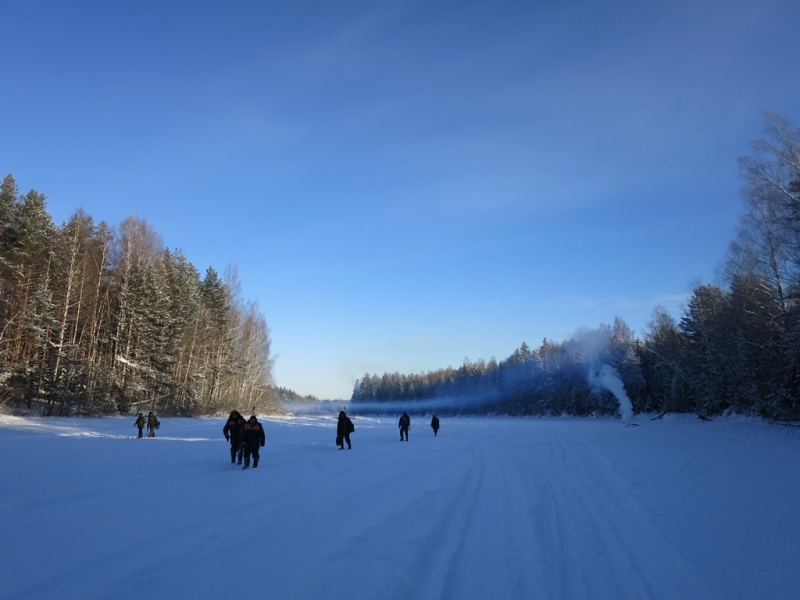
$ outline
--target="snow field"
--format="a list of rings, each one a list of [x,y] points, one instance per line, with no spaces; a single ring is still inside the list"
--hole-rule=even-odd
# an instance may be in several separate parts
[[[399,442],[396,418],[354,417],[353,450],[336,450],[334,417],[261,418],[268,438],[257,470],[230,465],[229,445],[222,436],[223,419],[162,419],[156,439],[135,439],[134,418],[80,419],[0,418],[0,577],[0,599],[219,598],[237,595],[278,599],[495,599],[795,599],[800,589],[800,518],[799,437],[789,429],[739,417],[707,423],[685,416],[653,421],[639,415],[631,428],[614,419],[443,418],[438,438],[428,428],[430,418],[413,416],[409,443]]]

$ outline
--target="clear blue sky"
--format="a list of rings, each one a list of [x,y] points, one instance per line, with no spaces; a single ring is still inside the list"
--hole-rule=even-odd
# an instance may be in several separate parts
[[[47,195],[49,211],[60,224],[82,206],[95,220],[115,225],[131,212],[151,224],[170,248],[181,248],[200,271],[237,264],[244,298],[257,301],[271,329],[277,384],[322,398],[349,398],[356,379],[366,373],[413,373],[460,365],[465,357],[503,360],[525,340],[531,346],[621,317],[640,335],[658,304],[676,315],[694,281],[713,282],[742,210],[737,160],[761,134],[763,109],[773,110],[800,128],[800,3],[795,0],[550,1],[352,2],[70,1],[5,0],[0,7],[3,46],[0,97],[0,176],[12,172],[22,192],[34,188]]]

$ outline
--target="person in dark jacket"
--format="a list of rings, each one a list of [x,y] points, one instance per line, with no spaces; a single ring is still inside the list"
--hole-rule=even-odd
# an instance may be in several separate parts
[[[155,430],[160,427],[160,423],[156,416],[155,416],[153,412],[150,412],[147,419],[147,424],[148,432],[147,437],[151,438],[155,436]]]
[[[252,414],[242,428],[242,435],[244,450],[244,464],[243,469],[249,468],[251,454],[253,457],[253,468],[257,468],[260,456],[259,453],[259,448],[265,446],[265,434],[262,426],[257,420],[256,416]]]
[[[354,430],[354,426],[351,420],[344,411],[340,411],[337,424],[337,435],[336,442],[339,449],[344,449],[344,443],[347,442],[348,449],[352,449],[350,435]]]
[[[242,465],[243,456],[242,429],[245,423],[244,417],[236,410],[231,412],[223,430],[223,434],[226,440],[230,442],[231,464],[235,463],[238,455],[238,464]]]
[[[403,413],[399,420],[400,437],[400,441],[408,441],[408,433],[410,426],[410,418],[407,412],[403,412]]]
[[[431,423],[431,427],[433,430],[435,436],[437,436],[440,425],[438,417],[434,414],[432,417]]]
[[[133,426],[138,428],[138,438],[143,438],[143,430],[146,425],[145,419],[142,413],[139,412],[136,420]]]

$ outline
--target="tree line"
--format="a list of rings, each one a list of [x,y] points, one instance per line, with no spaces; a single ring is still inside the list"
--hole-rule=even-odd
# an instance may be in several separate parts
[[[266,412],[274,409],[269,331],[256,303],[243,300],[235,267],[229,267],[223,276],[210,266],[202,275],[181,251],[166,248],[160,235],[145,221],[132,215],[113,228],[79,210],[64,224],[56,226],[46,208],[46,196],[34,190],[21,194],[11,174],[4,177],[0,191],[0,405],[40,412],[44,415],[89,415],[148,410],[175,415],[208,414],[236,407]]]
[[[695,284],[679,321],[657,306],[642,337],[635,337],[622,319],[617,318],[612,326],[600,325],[605,341],[601,348],[587,348],[580,336],[560,343],[545,340],[534,350],[524,343],[504,361],[465,361],[463,366],[414,375],[386,374],[380,376],[367,374],[356,382],[352,397],[355,406],[377,410],[400,403],[440,412],[484,414],[494,412],[519,415],[581,415],[615,413],[619,404],[609,389],[599,389],[588,375],[592,362],[599,360],[613,368],[623,384],[635,412],[694,412],[705,418],[728,411],[759,415],[772,420],[793,421],[800,419],[800,132],[779,115],[764,113],[764,138],[754,142],[752,155],[740,159],[744,206],[735,240],[730,244],[718,284]]]

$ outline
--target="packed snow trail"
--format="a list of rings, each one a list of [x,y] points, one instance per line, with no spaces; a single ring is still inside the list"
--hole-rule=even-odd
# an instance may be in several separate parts
[[[223,419],[164,419],[155,439],[136,439],[132,419],[19,419],[0,416],[0,554],[0,598],[36,599],[218,598],[231,594],[278,599],[322,599],[340,595],[352,599],[679,599],[796,598],[800,583],[797,569],[800,517],[794,506],[799,493],[800,438],[761,422],[733,418],[708,424],[682,417],[655,421],[638,418],[639,427],[623,427],[620,420],[475,418],[442,419],[442,431],[434,438],[426,418],[413,416],[409,442],[400,442],[396,419],[356,417],[352,451],[334,447],[335,418],[262,419],[268,439],[258,468],[245,471],[230,463],[229,446],[222,436]]]

